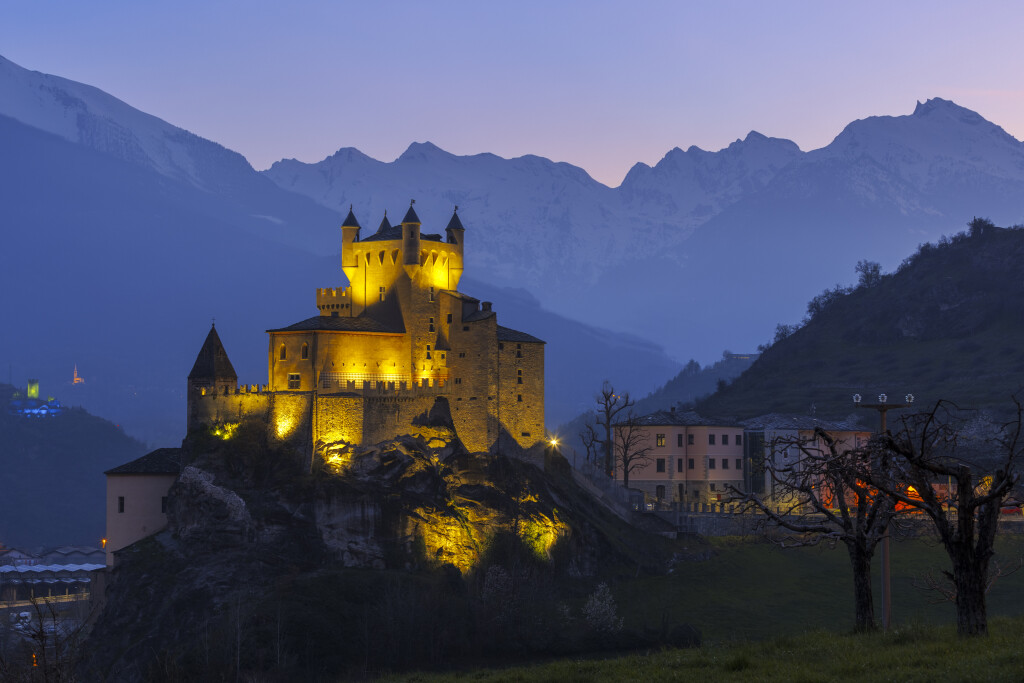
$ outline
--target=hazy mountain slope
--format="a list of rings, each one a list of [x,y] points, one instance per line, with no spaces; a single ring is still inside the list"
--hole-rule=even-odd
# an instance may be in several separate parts
[[[331,214],[314,204],[281,189],[253,170],[243,156],[134,108],[96,88],[59,77],[27,70],[0,56],[0,114],[127,163],[216,195],[218,201],[248,214],[250,220],[243,226],[254,234],[315,253],[334,245],[324,239],[319,229],[324,217]]]
[[[1017,342],[1024,333],[1024,229],[990,229],[974,235],[961,234],[938,245],[926,245],[894,274],[886,275],[878,285],[859,289],[839,299],[793,335],[775,344],[745,373],[732,384],[699,404],[699,410],[745,417],[768,412],[809,412],[840,417],[853,411],[852,394],[857,393],[871,399],[884,392],[895,401],[912,392],[923,407],[939,399],[949,399],[965,407],[1007,408],[1011,394],[1024,387],[1024,353]]]
[[[416,193],[417,201],[443,212],[457,202],[476,228],[466,236],[485,253],[483,262],[499,283],[528,289],[556,313],[655,339],[677,357],[708,357],[725,347],[750,349],[770,336],[777,321],[799,316],[807,299],[848,274],[858,259],[872,258],[891,268],[905,252],[982,212],[1005,224],[1024,218],[1024,145],[973,112],[941,99],[932,99],[905,116],[881,116],[853,122],[829,146],[804,154],[793,143],[752,133],[719,152],[673,149],[654,168],[638,163],[618,189],[604,188],[577,169],[529,157],[507,160],[490,155],[456,157],[428,144],[415,144],[395,162],[382,163],[348,148],[316,165],[283,160],[264,173],[276,182],[332,207],[365,206],[374,223],[388,205],[396,212]]]
[[[44,418],[27,418],[7,414],[7,403],[16,388],[0,383],[0,491],[0,544],[30,549],[47,545],[77,544],[98,546],[105,533],[105,480],[103,472],[142,455],[145,447],[113,424],[79,409],[72,409],[59,416]]]

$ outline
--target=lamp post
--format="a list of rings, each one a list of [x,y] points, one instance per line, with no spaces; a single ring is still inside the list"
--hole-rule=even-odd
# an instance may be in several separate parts
[[[887,525],[882,541],[881,552],[882,574],[882,622],[883,630],[889,630],[891,622],[891,574],[890,551],[890,539]],[[877,397],[878,403],[863,403],[861,395],[856,393],[853,397],[855,407],[878,410],[880,417],[880,426],[879,435],[885,434],[887,430],[887,410],[911,407],[915,397],[911,394],[907,394],[904,399],[904,403],[888,403],[888,396],[883,393]]]

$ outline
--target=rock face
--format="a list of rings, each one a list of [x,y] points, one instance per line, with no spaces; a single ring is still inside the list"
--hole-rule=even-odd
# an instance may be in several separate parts
[[[204,629],[221,624],[247,609],[257,612],[272,599],[293,604],[295,586],[324,576],[341,577],[331,585],[343,592],[353,570],[379,570],[380,577],[400,573],[399,583],[445,570],[467,582],[498,542],[517,545],[529,562],[564,576],[592,575],[611,556],[622,551],[622,539],[610,542],[599,529],[616,528],[615,536],[628,537],[612,518],[567,479],[554,477],[521,460],[468,453],[441,417],[434,416],[416,433],[368,448],[352,448],[344,444],[320,444],[312,468],[293,453],[268,448],[260,425],[243,425],[228,442],[208,434],[193,434],[183,445],[186,466],[169,493],[168,529],[120,552],[107,594],[106,606],[90,637],[80,669],[83,679],[146,680],[200,657]]]

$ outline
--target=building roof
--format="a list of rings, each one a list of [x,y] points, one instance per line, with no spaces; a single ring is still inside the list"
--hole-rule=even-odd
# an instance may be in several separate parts
[[[377,233],[381,233],[391,229],[392,226],[388,220],[386,210],[385,211],[384,216],[378,228]]]
[[[499,341],[517,342],[524,343],[547,343],[542,340],[526,333],[498,325],[497,328],[497,337]]]
[[[465,230],[457,214],[458,207],[456,207],[450,220],[446,228],[446,231],[455,230]]]
[[[491,310],[476,310],[467,315],[462,318],[462,322],[474,322],[486,319],[495,315],[495,312]]]
[[[132,461],[106,471],[105,474],[179,474],[181,467],[181,448],[160,448]]]
[[[371,333],[400,334],[405,332],[404,327],[398,327],[386,324],[367,315],[363,315],[356,317],[332,316],[322,316],[318,315],[282,328],[270,329],[266,332],[318,331],[366,332]]]
[[[780,430],[804,430],[809,431],[819,427],[827,431],[846,431],[867,432],[872,431],[850,420],[843,421],[827,420],[805,415],[771,413],[742,421],[745,428],[749,430],[763,430],[767,429]]]
[[[739,426],[741,424],[731,420],[720,418],[707,418],[693,411],[667,411],[661,410],[637,418],[637,422],[642,426],[700,426],[723,427]]]
[[[412,204],[411,204],[405,216],[402,221],[402,223],[411,223],[422,224],[416,213]]]
[[[360,240],[361,242],[400,240],[403,238],[401,225],[383,227],[383,222],[380,230],[364,239]],[[426,241],[442,241],[441,234],[424,234],[420,233],[420,239]]]
[[[354,215],[351,204],[350,209],[343,223],[342,222],[342,227],[354,227],[358,229],[361,227]]]
[[[233,383],[237,382],[237,376],[216,331],[215,326],[211,325],[211,329],[207,336],[191,371],[188,376],[188,380],[207,380],[211,381],[220,380],[229,381]]]

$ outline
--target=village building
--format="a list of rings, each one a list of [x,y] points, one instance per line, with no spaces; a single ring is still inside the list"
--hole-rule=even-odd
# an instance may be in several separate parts
[[[646,450],[645,454],[634,461],[635,466],[629,473],[629,488],[643,492],[647,498],[662,502],[696,506],[721,503],[729,498],[729,486],[743,490],[745,466],[743,445],[744,441],[743,425],[726,420],[706,418],[692,411],[659,411],[634,419],[631,424],[640,434],[635,447]],[[616,439],[616,456],[615,479],[621,482],[624,476],[620,439]],[[616,425],[615,430],[628,429],[629,425]]]
[[[785,471],[799,472],[802,466],[801,461],[806,457],[804,451],[814,454],[828,454],[828,447],[816,432],[817,428],[825,431],[834,441],[838,452],[859,448],[867,444],[873,433],[853,422],[822,419],[810,416],[772,413],[743,421],[745,444],[745,460],[749,464],[745,490],[759,495],[768,500],[780,500],[786,497],[786,487],[778,482],[771,472],[781,473]]]
[[[106,496],[106,566],[114,566],[115,552],[165,528],[167,524],[167,498],[169,489],[176,479],[181,469],[181,451],[177,448],[160,448],[134,460],[105,472],[107,485]]]

